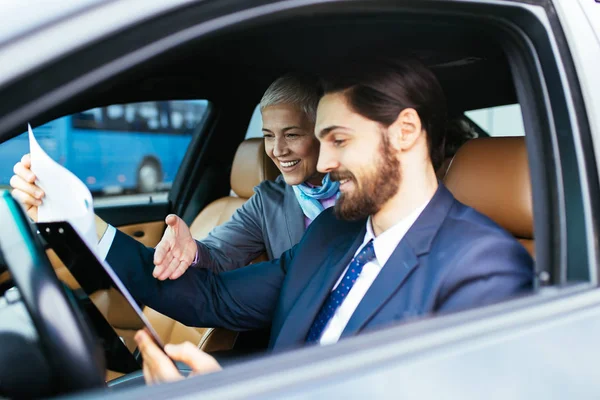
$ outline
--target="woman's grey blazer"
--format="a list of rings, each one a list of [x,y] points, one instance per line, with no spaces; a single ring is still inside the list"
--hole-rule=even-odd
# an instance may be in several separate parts
[[[198,242],[198,263],[196,267],[210,269],[218,272],[236,269],[248,264],[262,253],[266,253],[269,259],[279,258],[281,254],[299,242],[305,230],[304,215],[296,198],[292,187],[286,184],[281,174],[273,181],[264,181],[253,189],[255,194],[241,207],[235,212],[229,221],[213,229],[206,238]]]

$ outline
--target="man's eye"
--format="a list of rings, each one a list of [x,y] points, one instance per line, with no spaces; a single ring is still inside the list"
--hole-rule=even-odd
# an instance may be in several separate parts
[[[263,138],[266,139],[271,139],[274,137],[271,135],[264,135]]]
[[[299,137],[301,135],[294,133],[289,133],[291,134],[286,134],[287,139],[288,138],[293,138],[291,139]]]

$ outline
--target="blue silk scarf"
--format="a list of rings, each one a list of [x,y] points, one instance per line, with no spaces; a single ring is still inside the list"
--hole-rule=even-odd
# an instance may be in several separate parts
[[[325,209],[319,200],[323,199],[327,199],[337,194],[339,195],[339,182],[332,182],[328,174],[326,174],[322,181],[322,186],[316,187],[312,187],[304,183],[292,186],[297,199],[304,214],[308,218],[312,221]]]

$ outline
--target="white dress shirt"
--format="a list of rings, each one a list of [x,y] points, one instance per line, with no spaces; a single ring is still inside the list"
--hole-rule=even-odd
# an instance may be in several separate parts
[[[362,271],[345,299],[335,312],[333,316],[327,324],[319,341],[320,345],[332,344],[337,342],[342,334],[352,315],[386,263],[402,239],[427,205],[429,201],[412,212],[406,217],[384,232],[375,237],[372,227],[370,216],[366,224],[366,233],[362,244],[355,253],[354,258],[370,240],[373,239],[375,258],[364,265]],[[346,272],[348,267],[346,267],[331,291],[336,289]]]
[[[104,234],[101,238],[98,244],[98,253],[101,259],[105,260],[116,235],[116,228],[109,224]]]

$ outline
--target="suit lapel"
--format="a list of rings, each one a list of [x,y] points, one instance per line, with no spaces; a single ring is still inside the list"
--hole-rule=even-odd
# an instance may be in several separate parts
[[[341,238],[329,247],[329,252],[320,265],[315,268],[315,272],[306,285],[287,315],[278,334],[274,346],[281,348],[295,346],[303,342],[321,306],[329,294],[333,286],[354,255],[357,249],[363,242],[365,231],[365,226],[363,222],[362,229],[349,231]]]
[[[342,334],[342,337],[348,336],[357,332],[371,317],[377,313],[381,306],[385,304],[386,300],[399,290],[408,276],[418,265],[418,259],[407,241],[402,240],[396,248],[365,295],[350,319]]]
[[[304,215],[300,206],[295,196],[293,189],[290,185],[286,185],[284,195],[284,205],[283,209],[287,211],[284,213],[290,241],[290,248],[296,244],[299,243],[305,231]]]
[[[400,242],[388,260],[356,309],[343,332],[342,337],[349,336],[355,334],[367,324],[370,320],[385,304],[389,298],[399,291],[411,273],[419,264],[419,256],[428,253],[435,237],[455,200],[448,190],[440,183],[438,189],[427,206]]]

